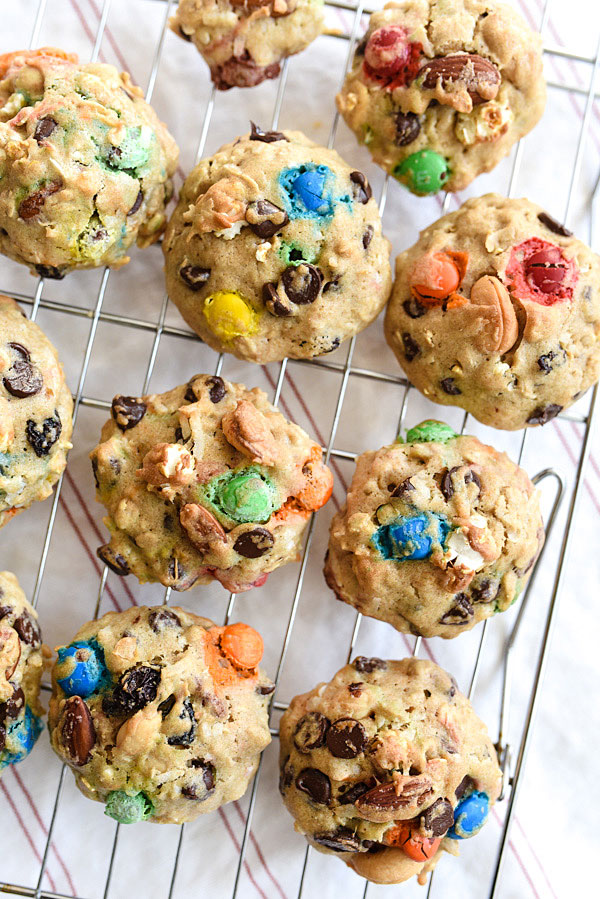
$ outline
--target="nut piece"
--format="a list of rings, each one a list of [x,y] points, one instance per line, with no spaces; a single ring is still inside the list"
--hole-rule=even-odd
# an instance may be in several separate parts
[[[470,112],[473,105],[477,105],[496,98],[501,81],[500,71],[492,62],[476,54],[453,54],[448,56],[435,58],[424,65],[417,76],[424,88],[436,91],[436,96],[439,101],[455,107],[460,112]],[[463,94],[467,93],[470,102]]]
[[[226,544],[227,540],[226,533],[216,518],[203,506],[196,504],[188,503],[180,510],[180,522],[194,546],[201,552],[206,552],[218,548],[220,544]]]
[[[470,300],[471,305],[478,307],[477,311],[481,320],[481,327],[475,336],[474,345],[483,352],[497,352],[502,355],[509,351],[515,344],[519,335],[519,323],[507,289],[498,278],[486,275],[478,279],[472,286]]]
[[[221,424],[226,439],[236,449],[257,463],[270,466],[275,464],[277,453],[277,444],[269,428],[266,417],[247,400],[240,400],[235,410],[224,415]]]
[[[0,672],[4,670],[5,678],[8,681],[16,669],[21,655],[21,649],[19,637],[16,631],[11,627],[3,625],[0,629]]]
[[[399,812],[411,808],[411,813],[400,817],[411,817],[413,810],[421,806],[432,792],[432,779],[428,774],[411,776],[407,775],[398,775],[393,781],[380,784],[363,794],[354,804],[364,819],[377,823],[388,823],[399,817]]]
[[[61,737],[63,746],[71,762],[77,766],[83,766],[88,762],[92,750],[96,742],[96,734],[90,711],[86,704],[80,696],[72,696],[65,703],[62,713]]]
[[[189,452],[179,444],[160,443],[155,446],[145,455],[142,466],[136,473],[141,478],[151,485],[159,486],[168,484],[174,486],[187,486],[196,480],[194,460]]]

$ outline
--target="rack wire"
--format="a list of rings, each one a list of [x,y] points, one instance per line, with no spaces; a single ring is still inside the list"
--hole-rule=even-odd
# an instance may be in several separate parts
[[[492,880],[486,895],[491,899],[498,895],[503,862],[534,725],[560,595],[564,581],[568,549],[590,447],[598,387],[591,389],[587,413],[563,412],[559,418],[581,424],[585,428],[573,488],[569,499],[563,534],[520,739],[514,747],[505,742],[511,709],[513,660],[515,647],[543,556],[539,557],[505,646],[497,747],[503,773],[502,798],[506,800],[506,811],[499,839]],[[110,399],[91,396],[84,391],[98,326],[101,322],[153,334],[152,343],[140,392],[147,393],[162,337],[169,336],[185,341],[199,340],[189,329],[166,325],[168,298],[165,294],[157,322],[106,311],[103,307],[110,271],[104,270],[92,309],[44,297],[44,280],[40,278],[33,293],[9,293],[29,308],[32,321],[41,309],[89,320],[89,328],[74,398],[74,425],[81,407],[110,410]],[[392,384],[401,391],[398,430],[402,429],[413,389],[405,377],[353,365],[356,337],[348,342],[344,362],[325,359],[295,360],[294,364],[337,373],[341,377],[328,438],[323,448],[326,462],[333,458],[354,461],[358,454],[336,447],[336,434],[351,377]],[[585,97],[585,107],[573,163],[563,220],[568,223],[573,211],[574,192],[580,176],[594,100],[600,53],[600,36],[593,57],[546,43],[543,51],[549,56],[589,65],[588,87],[548,80],[550,87]],[[67,895],[42,888],[66,771],[62,766],[36,886],[32,887],[3,881],[0,870],[0,893],[46,899],[67,899]],[[303,587],[315,525],[315,515],[310,522],[274,679],[277,686],[286,660]],[[326,5],[352,14],[351,30],[329,36],[348,42],[345,72],[349,67],[363,16],[372,13],[361,0],[356,4],[335,0],[326,0]],[[46,568],[63,481],[62,477],[54,493],[31,601],[37,606]],[[261,765],[252,784],[231,899],[239,895],[240,882],[261,775]],[[554,494],[546,524],[547,535],[551,535],[566,488],[561,474],[548,467],[533,478],[535,484],[554,483]],[[155,49],[145,97],[150,101],[155,88],[167,25],[175,0],[146,0],[164,5],[163,26]],[[481,627],[467,694],[472,698],[477,682],[486,638],[491,624],[488,618]],[[202,158],[218,94],[213,87],[206,105],[195,160]],[[276,129],[284,100],[288,73],[288,60],[282,64],[270,127]],[[98,60],[112,0],[103,0],[90,61]],[[169,899],[177,896],[177,875],[184,848],[184,826],[180,828],[168,893]],[[102,897],[109,898],[121,825],[116,824]],[[48,8],[48,0],[39,0],[29,46],[36,46]],[[596,216],[600,187],[600,176],[590,200],[590,244],[596,246]],[[522,147],[516,147],[507,193],[512,197],[522,158]],[[287,376],[288,359],[280,364],[272,400],[277,405]],[[296,897],[305,897],[305,877],[313,850],[306,848]],[[362,616],[357,612],[346,658],[351,659],[359,633]],[[107,580],[107,567],[103,567],[93,616],[97,618]],[[551,0],[545,0],[539,26],[542,32],[549,18]],[[277,690],[272,697],[271,713],[284,711],[288,704],[277,699]],[[336,112],[331,125],[328,146],[334,145],[339,118]],[[379,201],[382,216],[388,192],[389,175],[384,182]],[[224,620],[225,624],[231,619],[237,597],[230,595]],[[518,457],[520,463],[531,431],[522,432]],[[220,374],[224,360],[222,353],[217,359],[213,373]],[[412,654],[418,656],[423,640],[415,638]],[[428,899],[435,888],[432,874],[427,888]],[[448,211],[452,195],[445,195],[443,211]],[[370,886],[365,882],[363,899],[368,897]],[[165,589],[164,602],[170,602],[170,589]],[[464,414],[461,434],[470,418]],[[277,738],[277,729],[271,725],[272,736]]]

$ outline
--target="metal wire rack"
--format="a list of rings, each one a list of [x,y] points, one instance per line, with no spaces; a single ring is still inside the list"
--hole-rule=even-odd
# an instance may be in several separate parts
[[[513,653],[539,569],[538,560],[505,647],[497,746],[504,776],[503,795],[507,807],[498,842],[492,880],[480,893],[492,899],[498,895],[502,865],[522,779],[550,645],[550,639],[565,572],[565,564],[585,466],[589,452],[597,390],[591,390],[586,413],[566,412],[559,417],[584,425],[584,434],[576,469],[576,479],[569,498],[559,552],[554,569],[554,578],[529,692],[523,729],[516,745],[510,747],[506,740],[511,703]],[[103,307],[110,271],[104,270],[92,309],[45,297],[43,278],[38,281],[33,294],[9,292],[30,309],[30,318],[35,319],[40,309],[88,320],[89,328],[74,397],[74,422],[82,406],[110,410],[110,397],[100,398],[86,394],[86,379],[99,323],[106,322],[124,329],[147,331],[153,338],[140,393],[147,393],[162,337],[168,336],[187,341],[199,340],[189,329],[166,325],[168,299],[165,295],[157,322],[106,311]],[[392,385],[400,391],[398,430],[403,426],[413,389],[404,377],[353,364],[356,337],[348,343],[343,363],[327,359],[304,360],[295,364],[337,373],[340,379],[329,435],[323,448],[327,462],[331,457],[354,462],[358,454],[337,447],[336,437],[349,382],[354,378]],[[594,100],[596,77],[600,61],[600,38],[593,57],[554,46],[545,45],[547,55],[589,65],[588,87],[549,80],[550,87],[585,97],[585,107],[571,172],[569,190],[563,218],[567,223],[572,213],[574,191],[580,175]],[[67,899],[65,894],[41,888],[63,789],[66,769],[63,765],[35,888],[3,881],[0,869],[0,893],[46,899]],[[303,587],[314,530],[314,515],[308,531],[296,584],[287,613],[287,622],[274,679],[278,684],[286,660]],[[360,0],[355,4],[341,0],[325,0],[328,6],[353,14],[350,30],[329,37],[349,42],[345,67],[350,63],[363,15],[371,13]],[[38,601],[48,560],[62,485],[62,478],[53,497],[32,597],[34,606]],[[261,771],[260,766],[252,785],[239,854],[233,862],[236,868],[232,899],[239,895],[240,881],[251,828]],[[548,467],[532,479],[539,485],[555,484],[546,524],[550,535],[565,493],[562,475]],[[155,88],[168,20],[174,0],[145,0],[164,4],[163,26],[154,54],[145,96],[150,101]],[[479,674],[486,637],[492,624],[487,619],[480,629],[467,695],[473,696]],[[195,158],[202,157],[217,97],[213,87],[206,106]],[[112,0],[102,0],[91,60],[99,57]],[[276,129],[285,96],[289,61],[284,62],[279,79],[270,127]],[[180,828],[167,896],[177,897],[177,875],[184,850],[184,827]],[[122,827],[116,824],[102,896],[110,896],[115,856]],[[37,46],[49,0],[39,0],[29,46]],[[590,243],[595,246],[595,207],[600,188],[600,177],[589,201]],[[272,400],[277,405],[287,376],[288,359],[280,364]],[[520,145],[515,152],[507,194],[512,196],[523,155]],[[297,895],[306,899],[305,880],[312,850],[306,848]],[[352,656],[361,624],[361,615],[357,613],[348,650],[348,661]],[[97,618],[108,573],[104,567],[100,580],[94,612]],[[549,18],[550,0],[545,0],[539,26],[542,32]],[[537,439],[526,430],[520,436],[519,463],[527,440]],[[334,145],[338,123],[337,112],[332,121],[328,145]],[[379,200],[382,215],[387,200],[388,181],[386,177]],[[227,604],[225,623],[232,617],[236,598],[232,593]],[[271,713],[282,712],[288,705],[274,698]],[[224,362],[222,354],[216,361],[214,373],[219,375]],[[420,654],[422,638],[415,639],[412,655]],[[450,207],[451,195],[446,195],[443,206],[444,212]],[[434,892],[434,880],[431,876],[426,897]],[[469,417],[466,413],[461,424],[464,432]],[[165,590],[164,602],[170,602],[170,589]],[[370,887],[366,882],[362,896],[367,898]],[[277,737],[277,727],[271,726],[272,736]]]

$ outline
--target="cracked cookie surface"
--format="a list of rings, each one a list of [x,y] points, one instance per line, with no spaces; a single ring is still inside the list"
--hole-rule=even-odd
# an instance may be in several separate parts
[[[394,289],[386,312],[385,331],[387,340],[412,383],[434,402],[460,406],[484,423],[505,430],[545,424],[580,397],[600,377],[600,258],[540,207],[526,199],[512,200],[493,194],[470,200],[423,231],[417,243],[397,257]]]
[[[175,14],[169,23],[172,30],[185,40],[193,42],[209,66],[212,80],[218,89],[226,90],[232,87],[251,87],[279,75],[282,60],[305,49],[323,31],[323,0],[180,0]]]
[[[33,51],[20,51],[0,56],[0,251],[43,277],[61,278],[72,269],[106,265],[118,266],[128,262],[127,250],[134,242],[143,247],[158,239],[165,225],[165,206],[172,194],[171,178],[179,156],[176,144],[127,73],[120,74],[113,66],[98,63],[80,64],[76,56],[51,47]]]
[[[65,467],[72,429],[72,397],[64,379],[64,373],[54,348],[36,323],[29,320],[13,299],[0,295],[0,527],[35,501],[46,499]]]
[[[187,178],[163,241],[168,293],[191,328],[215,350],[260,363],[290,358],[307,358],[333,351],[342,341],[364,329],[381,311],[390,292],[389,242],[383,237],[378,209],[366,177],[343,161],[336,152],[317,146],[299,132],[265,132],[253,125],[251,134],[221,148],[214,156],[201,161]]]
[[[360,142],[366,144],[375,161],[417,195],[426,195],[442,190],[463,190],[478,174],[490,171],[540,119],[545,103],[541,39],[510,6],[490,0],[406,0],[402,4],[392,3],[372,14],[366,35],[356,49],[353,65],[337,98],[338,109]]]
[[[274,686],[258,666],[264,649],[261,636],[243,622],[222,627],[178,607],[141,607],[106,615],[81,627],[69,645],[59,648],[52,674],[53,689],[49,713],[49,728],[53,750],[73,769],[79,789],[89,798],[106,803],[106,813],[123,824],[146,820],[161,823],[184,823],[241,797],[255,772],[263,749],[270,743],[267,703]]]
[[[115,397],[111,419],[104,425],[100,443],[91,454],[97,485],[97,499],[107,507],[111,542],[99,550],[100,557],[121,576],[131,571],[142,581],[158,581],[179,591],[218,579],[229,591],[240,592],[263,584],[271,570],[299,557],[300,540],[311,514],[330,498],[333,482],[331,473],[321,460],[322,450],[300,427],[287,421],[268,401],[265,392],[229,382],[217,376],[197,375],[189,383],[163,394],[143,397]]]
[[[400,883],[416,875],[422,883],[444,851],[458,855],[458,841],[479,832],[500,792],[501,773],[487,729],[475,713],[468,699],[458,691],[454,679],[431,661],[414,659],[396,661],[359,657],[336,673],[332,680],[294,698],[282,718],[280,728],[280,789],[286,806],[295,820],[295,828],[319,851],[337,855],[359,874],[376,883]]]
[[[505,610],[520,596],[543,544],[544,534],[537,492],[524,471],[503,454],[471,436],[459,436],[440,422],[424,422],[407,433],[407,443],[398,443],[360,455],[345,506],[332,520],[324,576],[336,596],[368,616],[384,620],[401,632],[430,637],[453,638],[493,614]]]

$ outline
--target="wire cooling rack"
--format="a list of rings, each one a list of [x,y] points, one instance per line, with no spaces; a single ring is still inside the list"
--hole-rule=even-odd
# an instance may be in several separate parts
[[[542,553],[504,642],[499,720],[496,726],[497,746],[504,776],[503,797],[505,804],[504,819],[494,846],[494,859],[489,882],[480,884],[480,891],[469,895],[497,897],[500,886],[500,876],[524,769],[547,659],[555,614],[564,579],[566,558],[590,443],[597,391],[595,387],[575,409],[559,417],[583,426],[583,438],[576,464],[576,476],[572,489],[566,491],[563,475],[548,466],[533,477],[546,497],[547,547],[563,500],[567,500],[560,533],[555,535],[559,547],[553,562],[543,562],[552,572],[545,618],[537,626],[539,645],[533,658],[531,683],[520,686],[519,695],[523,706],[522,727],[510,746],[507,739],[509,719],[515,696],[512,683],[514,651],[544,557]],[[123,342],[136,332],[144,332],[152,338],[140,393],[148,392],[162,338],[168,337],[182,342],[199,341],[188,329],[167,324],[168,297],[164,296],[157,322],[106,310],[105,297],[109,280],[120,276],[104,270],[91,308],[47,296],[44,279],[38,280],[34,293],[7,290],[26,307],[34,320],[43,309],[57,316],[81,318],[88,326],[75,393],[74,420],[82,408],[109,411],[111,396],[98,397],[87,394],[86,383],[99,327],[103,323],[118,327]],[[273,403],[279,403],[291,365],[337,375],[337,391],[333,396],[328,439],[323,441],[326,461],[352,464],[358,453],[337,446],[338,431],[351,383],[367,380],[373,388],[390,387],[395,392],[400,430],[418,396],[404,377],[354,363],[356,337],[331,358],[281,363],[273,380]],[[581,172],[595,95],[600,43],[592,56],[554,46],[544,46],[548,57],[585,65],[587,86],[548,79],[551,88],[586,99],[575,149],[563,219],[567,223],[572,216],[575,191]],[[0,893],[57,899],[72,895],[42,888],[59,809],[64,801],[66,768],[62,767],[35,886],[4,882],[0,857]],[[308,567],[309,554],[315,535],[315,516],[309,526],[301,563],[288,604],[280,604],[286,619],[274,679],[279,684],[290,649]],[[232,888],[217,895],[242,896],[246,853],[252,836],[253,816],[262,782],[260,767],[250,789],[239,851],[227,861],[235,871]],[[347,29],[329,35],[328,39],[348,41],[346,67],[350,64],[353,49],[368,10],[363,5],[328,0],[327,6],[346,14]],[[51,551],[52,538],[63,482],[61,478],[53,497],[31,598],[34,605],[38,604]],[[465,692],[473,696],[480,672],[487,637],[496,624],[486,620],[478,630]],[[150,101],[155,89],[172,0],[145,0],[147,4],[164,5],[162,27],[146,87],[146,97]],[[170,899],[188,892],[178,888],[178,876],[183,858],[194,850],[184,840],[186,828],[180,828],[173,855],[170,880],[164,894]],[[113,893],[115,859],[123,828],[116,824],[107,858],[106,877],[98,894],[106,898]],[[197,145],[196,160],[204,151],[218,95],[213,88],[206,104]],[[98,7],[98,24],[93,40],[92,62],[99,58],[112,0],[106,0]],[[317,895],[314,887],[307,886],[313,850],[304,849],[296,891],[298,899]],[[285,98],[289,61],[284,62],[278,82],[270,126],[276,129]],[[39,0],[29,44],[37,46],[45,17],[52,12],[53,0]],[[596,247],[594,224],[599,181],[587,198],[590,243]],[[507,193],[512,196],[522,161],[522,146],[514,151]],[[519,438],[517,458],[521,462],[527,443],[541,439],[538,431],[523,431]],[[352,658],[361,628],[361,614],[356,614],[346,657]],[[93,615],[97,617],[107,584],[108,569],[102,569]],[[288,706],[275,692],[271,710],[273,719]],[[384,179],[379,197],[382,216],[388,196],[388,178]],[[546,0],[538,24],[542,32],[548,20],[550,2]],[[224,619],[229,622],[234,612],[236,595],[230,595]],[[331,124],[328,145],[333,147],[338,127],[337,113]],[[425,641],[418,637],[410,648],[415,656],[423,650]],[[215,354],[214,374],[222,372],[224,357]],[[376,889],[366,882],[359,892],[365,898]],[[428,884],[427,897],[437,893],[433,875]],[[462,414],[461,430],[476,423]],[[446,194],[442,211],[448,210],[454,200]],[[278,731],[272,720],[271,733],[275,739]],[[170,590],[165,591],[163,601],[170,602]],[[201,895],[218,897],[211,889]],[[447,408],[437,414],[449,418]],[[494,735],[494,721],[486,721]],[[304,687],[314,686],[310,676]]]

